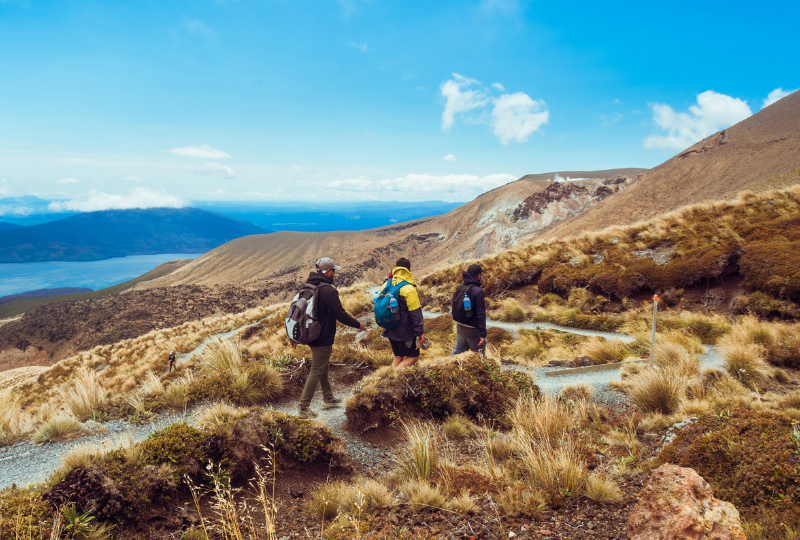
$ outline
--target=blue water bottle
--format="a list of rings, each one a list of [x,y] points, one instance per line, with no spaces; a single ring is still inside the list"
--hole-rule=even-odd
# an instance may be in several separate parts
[[[472,310],[471,301],[468,295],[468,288],[465,292],[463,300],[463,306],[465,314],[467,318],[470,318],[472,314]]]
[[[392,296],[390,299],[389,304],[390,310],[392,314],[392,318],[395,323],[399,322],[400,320],[399,303],[398,305],[397,299]]]

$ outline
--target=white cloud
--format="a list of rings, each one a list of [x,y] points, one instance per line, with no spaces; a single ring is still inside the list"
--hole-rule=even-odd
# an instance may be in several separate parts
[[[214,149],[208,145],[203,145],[201,146],[189,146],[170,149],[172,150],[167,150],[167,152],[186,157],[205,159],[217,159],[230,158],[231,156],[227,153],[223,151]]]
[[[492,126],[494,134],[504,145],[514,140],[520,142],[526,141],[528,136],[549,121],[549,115],[543,100],[534,100],[524,92],[504,93],[497,97],[490,97],[491,89],[482,86],[478,81],[453,72],[453,79],[444,82],[440,87],[441,94],[445,99],[445,106],[442,116],[442,129],[447,132],[454,124],[457,113],[466,117],[467,122],[488,124]],[[492,83],[490,88],[503,93],[506,88],[500,83]],[[472,115],[466,116],[470,111],[475,111]]]
[[[646,138],[643,143],[645,148],[660,148],[682,150],[722,129],[726,128],[752,115],[751,111],[746,101],[709,90],[698,95],[696,105],[689,106],[689,113],[677,113],[669,105],[656,103],[651,105],[653,112],[653,119],[659,128],[666,131],[666,135],[652,135]]]
[[[183,166],[186,170],[200,174],[216,174],[220,173],[227,178],[234,178],[235,176],[233,169],[231,167],[212,162],[209,162],[202,166],[195,166],[189,165]]]
[[[795,92],[797,90],[785,90],[781,87],[779,87],[770,92],[767,97],[763,102],[762,109]]]
[[[137,176],[133,175],[123,178],[125,179],[125,180],[138,183],[142,181],[142,179]]]
[[[29,215],[33,211],[31,208],[23,206],[5,205],[0,205],[0,216],[10,215],[23,216]]]
[[[369,45],[360,43],[354,42],[353,41],[350,45],[351,47],[359,50],[364,53],[368,52],[368,46]]]
[[[507,144],[512,140],[519,142],[524,142],[530,134],[549,121],[549,111],[541,111],[545,106],[544,101],[531,99],[528,95],[522,92],[512,94],[505,94],[498,98],[494,99],[494,107],[492,114],[494,133],[503,144]]]
[[[69,177],[65,178],[63,178],[55,180],[54,182],[60,184],[72,184],[80,182],[77,178]]]
[[[414,173],[403,177],[374,180],[367,178],[357,178],[337,180],[331,182],[309,183],[308,187],[313,189],[318,193],[324,193],[329,190],[336,193],[340,198],[345,198],[349,192],[361,195],[367,192],[374,196],[387,195],[395,197],[401,194],[422,194],[426,197],[436,196],[451,200],[466,200],[471,199],[480,194],[517,179],[517,177],[507,174],[495,174],[484,176],[465,174],[437,175]]]
[[[48,209],[53,212],[68,211],[89,212],[93,211],[125,209],[166,207],[179,208],[186,206],[187,202],[182,197],[170,195],[164,192],[158,192],[143,188],[137,188],[129,194],[125,195],[108,194],[92,189],[83,196],[67,201],[55,201],[48,204]]]
[[[456,161],[456,157],[452,154],[447,154],[443,159],[447,161]]]
[[[293,163],[291,165],[294,171],[299,173],[303,173],[305,172],[303,168]]]
[[[455,120],[455,114],[464,113],[483,106],[488,102],[482,89],[474,90],[467,90],[469,87],[480,83],[476,80],[464,77],[456,73],[453,73],[453,79],[444,82],[440,87],[441,95],[446,99],[445,108],[442,115],[442,129],[447,132],[452,126]]]

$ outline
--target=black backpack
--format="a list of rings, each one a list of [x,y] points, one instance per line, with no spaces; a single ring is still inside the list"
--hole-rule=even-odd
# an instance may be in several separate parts
[[[290,340],[299,344],[307,345],[315,340],[319,337],[321,330],[321,326],[317,312],[319,286],[308,283],[306,283],[291,302],[289,310],[285,319],[285,327],[287,335]]]
[[[474,306],[471,306],[471,298],[468,296],[472,286],[463,284],[458,286],[452,298],[451,313],[454,320],[461,323],[468,324],[472,317],[475,311]],[[465,296],[470,304],[470,307],[465,306]]]

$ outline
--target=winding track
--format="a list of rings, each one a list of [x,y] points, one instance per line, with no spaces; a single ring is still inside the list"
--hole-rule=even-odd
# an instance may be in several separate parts
[[[68,442],[52,443],[37,447],[27,440],[0,450],[0,488],[16,485],[21,486],[44,482],[63,462],[64,457],[76,447],[86,443],[111,445],[123,435],[129,434],[138,442],[148,437],[151,433],[176,422],[184,421],[197,426],[197,414],[203,404],[197,404],[183,413],[168,413],[156,416],[153,420],[143,425],[138,426],[123,420],[115,420],[102,424],[109,431]],[[553,376],[545,376],[546,372],[561,371],[561,368],[541,368],[504,364],[503,369],[514,369],[531,373],[543,392],[554,394],[567,384],[584,383],[591,387],[597,400],[614,407],[627,407],[627,400],[625,395],[609,387],[609,381],[619,378],[619,370],[615,369]],[[368,443],[342,428],[346,418],[342,407],[325,410],[321,408],[321,396],[318,392],[311,406],[321,414],[317,420],[325,424],[337,436],[345,440],[352,458],[367,469],[377,472],[388,467],[392,457],[392,452]],[[594,335],[629,342],[633,341],[632,337],[621,334],[563,327],[546,323],[511,323],[487,320],[487,326],[501,327],[512,332],[521,329],[550,329],[581,335]],[[191,352],[180,355],[179,360],[201,354],[207,344],[215,340],[224,339],[243,331],[253,325],[246,325],[235,330],[209,336]],[[721,367],[722,360],[715,347],[708,346],[701,357],[702,367]],[[275,406],[275,410],[291,413],[297,412],[299,398]],[[338,388],[339,395],[344,398],[350,395],[355,385]],[[436,317],[442,314],[423,312],[426,318]],[[369,290],[376,295],[377,287]]]

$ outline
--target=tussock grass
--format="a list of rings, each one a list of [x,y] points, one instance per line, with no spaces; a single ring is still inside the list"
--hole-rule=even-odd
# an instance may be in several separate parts
[[[164,392],[162,399],[166,406],[176,409],[181,409],[186,407],[189,401],[191,384],[195,379],[193,371],[186,370],[181,377],[172,382]]]
[[[446,418],[442,425],[445,435],[452,438],[462,438],[467,437],[473,434],[475,430],[475,427],[471,420],[465,416],[456,414],[458,415],[452,415]]]
[[[417,422],[403,424],[406,451],[404,452],[405,458],[400,461],[400,468],[406,473],[408,478],[422,482],[430,480],[439,467],[439,458],[434,429],[431,425]]]
[[[628,350],[622,342],[618,340],[608,340],[602,337],[593,337],[583,345],[582,350],[583,354],[590,357],[596,364],[607,364],[621,361],[630,354]]]
[[[637,375],[629,379],[626,390],[633,403],[640,409],[645,411],[659,412],[665,415],[671,414],[679,410],[685,396],[687,381],[680,373],[673,370],[663,369],[647,368]]]
[[[585,383],[572,383],[562,387],[559,393],[561,397],[574,401],[588,401],[592,399],[594,394],[592,389]]]
[[[34,419],[20,409],[20,400],[10,392],[0,392],[0,445],[4,445],[13,443],[22,439],[33,430]]]
[[[35,429],[30,441],[37,445],[41,445],[50,442],[70,440],[84,433],[84,429],[75,417],[66,415],[59,415],[49,419]]]
[[[502,300],[498,309],[490,314],[494,318],[507,322],[520,322],[525,320],[525,311],[517,299],[511,297]]]
[[[150,396],[158,396],[163,394],[165,390],[160,378],[152,371],[149,371],[145,374],[144,379],[140,385],[140,391],[143,395]]]
[[[340,481],[321,484],[312,492],[310,499],[306,505],[306,510],[311,514],[327,521],[331,521],[339,515],[340,508],[343,504],[350,500],[352,488],[348,483]]]
[[[198,413],[197,420],[201,426],[206,426],[213,429],[225,424],[232,422],[247,415],[249,411],[246,409],[233,406],[223,402],[216,402],[202,408]]]
[[[720,351],[726,363],[726,369],[731,376],[748,386],[754,386],[763,383],[769,375],[769,370],[768,365],[764,361],[759,347],[752,345],[748,345],[733,341],[730,341],[720,344]]]
[[[487,432],[481,440],[481,442],[485,458],[491,465],[498,461],[504,461],[511,457],[514,450],[514,440],[509,436],[503,433],[491,433]]]
[[[548,507],[546,494],[538,489],[522,489],[512,486],[500,493],[497,497],[497,504],[505,516],[514,518],[515,517],[523,516],[536,519],[540,519]]]
[[[547,395],[537,398],[529,394],[524,394],[513,402],[507,414],[516,437],[526,440],[543,441],[556,441],[575,426],[575,419],[569,407],[558,400],[552,398]]]
[[[586,480],[586,474],[585,465],[573,443],[569,440],[564,441],[556,447],[535,441],[530,442],[518,439],[516,449],[520,456],[523,476],[531,487],[540,489],[546,493],[554,494],[559,493],[565,496],[578,496],[583,493]]]
[[[236,370],[243,366],[243,360],[240,351],[240,344],[238,340],[229,339],[227,340],[216,340],[207,344],[199,359],[199,364],[202,372],[212,377],[227,374]]]
[[[478,512],[479,508],[465,488],[458,496],[454,497],[446,503],[446,509],[466,515],[467,514],[474,514]]]
[[[697,355],[688,353],[685,347],[677,343],[670,341],[662,341],[656,344],[654,355],[654,363],[661,368],[676,371],[686,378],[690,378],[699,375],[700,371],[700,360]]]
[[[611,478],[603,474],[595,473],[588,475],[586,481],[586,496],[597,502],[604,503],[617,503],[623,500],[623,495],[617,483]]]
[[[101,385],[95,372],[87,369],[84,369],[78,373],[72,385],[65,389],[58,388],[58,392],[65,402],[72,414],[78,419],[82,421],[88,419],[96,407],[105,400],[105,392]]]
[[[344,500],[341,509],[345,512],[353,515],[362,514],[371,514],[379,510],[394,506],[395,503],[393,493],[381,483],[373,479],[358,479],[352,486],[351,496],[349,500]]]
[[[418,480],[410,480],[400,485],[399,490],[407,499],[412,510],[416,511],[425,508],[441,509],[446,507],[447,501],[437,486]]]
[[[127,404],[134,409],[135,412],[142,414],[148,411],[148,406],[146,402],[146,398],[143,394],[138,391],[134,391],[125,395],[124,399]]]
[[[342,295],[346,296],[343,300],[342,304],[345,309],[354,316],[357,316],[363,312],[371,310],[373,304],[372,295],[368,292],[361,290],[348,295]]]
[[[638,427],[645,432],[655,431],[668,428],[675,423],[671,416],[667,416],[659,412],[649,412],[640,421]]]

